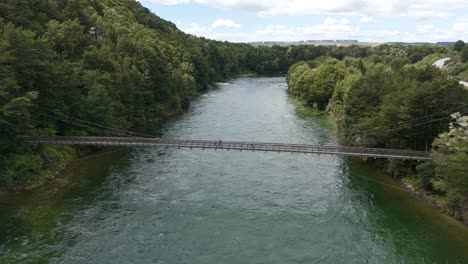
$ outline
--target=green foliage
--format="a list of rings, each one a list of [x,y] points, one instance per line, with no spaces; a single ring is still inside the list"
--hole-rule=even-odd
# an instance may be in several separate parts
[[[441,58],[446,57],[446,56],[440,53],[432,53],[434,54],[430,54],[425,57],[420,61],[415,65],[431,65]]]
[[[418,67],[410,66],[397,70],[381,65],[376,65],[370,70],[349,90],[344,103],[345,116],[343,120],[343,134],[349,143],[364,146],[395,148],[406,148],[426,150],[437,135],[444,130],[447,123],[443,118],[448,114],[444,111],[467,105],[466,91],[455,80],[447,80],[447,76],[433,67],[429,66]],[[435,119],[439,122],[430,122]],[[400,129],[390,129],[395,127]]]
[[[422,114],[427,115],[466,103],[466,95],[455,81],[447,81],[447,76],[420,63],[415,67],[407,65],[423,60],[431,54],[447,53],[445,48],[426,45],[417,46],[385,45],[373,48],[354,45],[347,47],[329,47],[308,45],[284,47],[254,47],[249,45],[215,41],[188,35],[178,30],[175,25],[154,15],[137,1],[119,0],[5,0],[0,3],[0,113],[0,140],[8,144],[0,144],[0,184],[26,186],[39,183],[60,171],[66,162],[74,156],[74,150],[29,147],[21,144],[22,138],[29,135],[106,135],[110,133],[94,127],[72,124],[63,120],[86,120],[107,127],[126,129],[134,125],[170,115],[188,108],[193,97],[207,89],[215,82],[241,74],[288,74],[289,92],[321,110],[327,109],[337,118],[340,129],[350,144],[392,147],[413,147],[413,135],[418,129],[407,129],[402,132],[389,133],[383,129],[369,134],[365,131],[395,123],[403,123]],[[415,143],[420,150],[440,131],[436,129]],[[465,48],[461,49],[462,59]]]
[[[421,164],[416,167],[418,174],[417,173],[418,178],[418,181],[421,188],[428,191],[435,191],[434,184],[433,184],[437,179],[435,171],[435,165],[431,160],[430,162],[426,162]]]
[[[330,99],[333,94],[336,83],[342,79],[344,75],[342,70],[329,62],[323,64],[317,68],[310,68],[309,64],[303,62],[295,65],[289,71],[287,79],[289,84],[289,88],[290,92],[297,95],[308,104],[316,107],[321,110],[325,109]]]
[[[403,57],[403,47],[390,47],[390,53],[395,53],[393,58],[389,58],[385,54],[380,60],[374,55],[363,60],[347,57],[342,61],[321,57],[311,62],[300,62],[292,66],[288,72],[287,79],[290,93],[296,96],[309,105],[314,105],[320,109],[327,109],[338,122],[338,126],[344,138],[348,144],[359,146],[428,150],[435,137],[446,129],[447,123],[447,110],[461,108],[468,104],[467,91],[454,80],[430,64],[419,63],[412,65]],[[439,122],[432,122],[435,118]],[[400,129],[390,129],[396,127]]]
[[[465,66],[466,70],[463,70],[465,71],[459,73],[458,76],[461,80],[468,81],[468,65],[467,65],[468,63],[465,63]]]
[[[14,98],[10,100],[5,100],[3,105],[0,105],[0,140],[5,141],[10,141],[17,142],[17,137],[22,134],[27,132],[30,128],[29,121],[30,123],[30,114],[28,110],[32,105],[32,101],[37,98],[37,93],[33,92],[28,92],[23,96]]]
[[[171,23],[161,19],[135,1],[119,0],[51,0],[17,1],[0,2],[0,116],[0,131],[2,144],[0,148],[2,156],[0,160],[0,181],[6,184],[26,186],[33,182],[40,182],[42,172],[47,171],[42,178],[55,173],[66,158],[60,157],[64,152],[47,149],[41,150],[23,146],[20,141],[24,136],[45,134],[72,135],[105,135],[109,133],[93,126],[78,126],[62,120],[83,120],[103,126],[124,129],[136,124],[162,117],[187,109],[192,98],[215,82],[243,73],[254,72],[265,74],[279,73],[288,69],[291,63],[285,47],[267,48],[213,41],[194,37],[181,32]],[[28,159],[38,164],[25,164]],[[15,174],[21,172],[21,177]]]
[[[454,45],[453,47],[455,51],[459,52],[464,48],[465,44],[465,42],[461,40],[458,40]]]
[[[451,192],[445,197],[444,202],[442,205],[444,210],[449,214],[454,216],[455,218],[466,221],[466,211],[463,210],[468,203],[466,196],[464,197],[452,192]]]
[[[51,44],[53,49],[59,54],[65,58],[76,59],[82,54],[84,49],[91,44],[92,38],[91,34],[86,32],[84,26],[81,25],[79,21],[75,19],[76,20],[67,20],[61,24],[59,21],[51,20],[47,25],[47,30],[43,37],[47,42]]]
[[[318,68],[318,73],[316,78],[314,82],[314,86],[310,91],[309,95],[311,99],[312,97],[315,105],[316,104],[319,109],[325,109],[334,91],[334,88],[337,82],[343,79],[343,74],[342,70],[334,66],[330,65],[325,65]]]
[[[457,63],[453,65],[448,69],[448,73],[453,76],[455,76],[468,69],[464,66],[466,65],[461,63]]]
[[[35,154],[31,152],[21,153],[17,154],[13,154],[3,157],[2,158],[2,164],[6,164],[2,171],[1,183],[7,186],[22,185],[26,185],[30,180],[35,178],[39,175],[36,174],[41,170],[42,166],[42,161],[39,155]]]
[[[468,45],[466,45],[461,49],[460,53],[460,57],[463,63],[464,63],[468,62]]]
[[[432,155],[435,166],[436,166],[435,171],[441,177],[440,181],[442,181],[443,191],[450,192],[454,192],[460,195],[468,196],[468,116],[463,116],[459,113],[451,115],[455,121],[450,123],[450,130],[442,134],[434,141]]]
[[[9,188],[28,188],[39,185],[48,180],[51,180],[58,173],[63,170],[69,161],[76,157],[76,152],[70,147],[52,147],[54,146],[41,147],[38,149],[32,149],[25,146],[16,149],[18,153],[10,153],[1,157],[0,162],[5,165],[2,169],[2,177],[0,177],[0,184]]]
[[[54,155],[45,155],[43,159],[37,157],[37,150],[20,145],[24,136],[54,133],[58,135],[106,135],[110,133],[89,125],[81,126],[62,121],[82,120],[108,127],[123,129],[187,109],[195,95],[209,88],[214,82],[245,73],[266,74],[284,74],[295,61],[313,59],[326,55],[336,58],[345,56],[362,57],[371,54],[371,48],[354,46],[343,48],[307,46],[287,47],[255,47],[245,44],[237,44],[209,40],[188,35],[178,30],[175,25],[156,16],[137,1],[119,0],[8,0],[0,2],[0,94],[0,123],[1,141],[8,143],[1,145],[0,175],[6,175],[13,184],[28,185],[45,168],[40,164],[28,170],[21,179],[13,177],[14,172],[25,156],[47,165],[48,158],[61,163]],[[322,109],[333,92],[332,86],[342,75],[334,70],[323,68],[319,72],[316,86],[304,92],[313,94],[316,104]]]
[[[454,79],[442,71],[432,66],[433,61],[439,57],[430,55],[415,64],[411,64],[412,59],[407,57],[410,52],[418,53],[400,46],[382,46],[375,49],[376,54],[360,59],[345,57],[341,62],[325,57],[318,58],[313,61],[296,63],[290,68],[287,77],[290,93],[309,104],[314,104],[323,110],[324,103],[328,112],[337,122],[339,131],[346,144],[357,146],[422,150],[429,151],[433,141],[432,161],[418,165],[416,162],[392,161],[385,162],[385,170],[394,177],[407,177],[404,182],[411,182],[416,189],[425,191],[442,197],[441,205],[446,212],[456,217],[463,218],[467,216],[468,199],[468,116],[455,115],[456,121],[451,123],[449,132],[445,132],[448,125],[447,117],[455,110],[466,112],[468,103],[468,91]],[[457,63],[449,67],[449,73],[454,75],[465,69],[465,64]]]

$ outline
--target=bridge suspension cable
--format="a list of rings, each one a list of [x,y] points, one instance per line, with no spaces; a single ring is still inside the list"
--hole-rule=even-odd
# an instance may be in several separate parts
[[[461,108],[463,108],[468,107],[468,103],[460,106],[442,111],[428,115],[403,121],[399,123],[395,124],[380,126],[373,128],[359,131],[360,133],[364,133],[367,135],[375,135],[373,134],[367,134],[364,132],[370,131],[370,132],[379,130],[386,127],[391,128],[395,126],[397,126],[398,130],[400,129],[407,128],[424,124],[428,124],[426,123],[421,123],[413,125],[404,125],[405,123],[409,123],[413,122],[417,120],[430,118],[436,115],[437,115],[448,112],[452,112]],[[432,119],[429,123],[439,121],[442,119]],[[390,129],[392,130],[388,130],[385,132],[397,131],[394,129]],[[448,119],[452,117],[448,116],[443,119]]]
[[[57,137],[46,137],[34,137],[26,138],[25,142],[29,144],[45,144],[68,145],[84,145],[107,146],[149,147],[164,147],[192,149],[217,149],[259,152],[278,152],[314,154],[324,154],[333,155],[354,156],[372,158],[383,158],[407,160],[432,160],[428,152],[408,150],[396,149],[362,148],[356,147],[332,146],[325,146],[302,144],[269,143],[265,142],[214,141],[206,140],[175,140],[155,138],[121,137]]]
[[[127,147],[122,147],[124,148],[119,148],[114,150],[100,153],[94,155],[84,156],[85,157],[75,159],[70,162],[73,162],[83,160],[90,159],[95,157],[102,156],[118,152],[130,149]]]
[[[124,134],[136,135],[150,137],[156,137],[153,135],[151,135],[140,133],[124,130],[118,129],[111,127],[106,126],[93,122],[74,117],[66,115],[62,113],[57,113],[46,109],[42,107],[38,107],[49,112],[55,115],[60,115],[67,118],[77,120],[81,122],[96,126],[108,131],[116,131],[121,133]],[[62,121],[66,122],[68,121],[66,121],[62,119]]]
[[[39,112],[31,110],[31,112],[48,117],[49,118],[67,123],[78,126],[100,131],[111,134],[112,135],[129,137],[138,136],[145,138],[159,139],[159,137],[152,135],[141,133],[127,131],[106,126],[93,122],[69,116],[64,114],[58,113],[48,110],[47,111],[56,115],[64,117],[62,118],[48,114],[43,112]],[[450,116],[434,119],[431,118],[431,120],[414,124],[403,125],[399,124],[383,126],[378,127],[363,131],[376,131],[386,127],[391,128],[380,132],[376,132],[363,135],[374,135],[378,133],[384,133],[388,132],[401,130],[401,129],[413,127],[440,121],[451,118]],[[458,107],[446,110],[440,112],[425,116],[404,121],[403,123],[408,123],[417,120],[430,117],[458,109],[464,107],[468,105],[458,106]],[[66,119],[72,119],[77,121],[68,120]]]
[[[401,129],[413,127],[422,125],[432,123],[443,120],[452,118],[450,117],[452,116],[449,116],[441,118],[437,119],[434,119],[429,121],[423,122],[417,124],[409,125],[400,126],[393,129],[381,131],[384,132],[389,132],[401,130]],[[367,135],[375,135],[378,133],[374,133],[372,134],[364,134]]]
[[[128,131],[114,128],[105,126],[100,124],[77,118],[69,116],[64,114],[53,112],[49,110],[46,110],[49,112],[54,114],[63,116],[63,117],[76,120],[80,122],[86,123],[87,124],[82,124],[53,116],[45,113],[42,113],[31,110],[31,112],[49,117],[49,118],[64,122],[82,127],[86,127],[88,128],[95,129],[106,132],[116,135],[123,136],[121,135],[130,136],[139,136],[150,137],[155,138],[155,136],[146,134]],[[101,128],[92,127],[91,125],[93,125]],[[85,125],[88,124],[90,125]]]
[[[90,126],[91,125],[82,124],[75,122],[67,120],[57,117],[55,117],[45,113],[35,112],[37,111],[30,110],[31,112],[56,120],[81,127],[88,128],[105,132],[110,133],[114,135],[117,135],[122,136],[122,133],[117,133],[111,130],[107,129],[98,128]]]
[[[30,110],[32,112],[46,116],[53,119],[68,123],[79,126],[98,130],[111,133],[115,135],[142,136],[146,137],[157,138],[155,135],[152,135],[141,133],[123,130],[105,126],[97,123],[69,116],[61,113],[57,113],[49,110],[45,110],[56,115],[59,115],[69,119],[73,119],[83,123],[90,124],[87,125],[49,115],[50,114],[41,113]],[[435,122],[451,118],[450,116],[445,117],[436,119],[432,119],[429,121],[418,123],[419,124],[404,125],[404,123],[409,123],[417,120],[424,119],[447,112],[449,112],[468,106],[468,105],[464,105],[454,108],[450,109],[417,118],[412,119],[401,122],[397,124],[381,126],[366,130],[358,131],[367,135],[375,135],[382,132],[378,131],[385,127],[392,128],[389,130],[381,131],[383,132],[388,132],[397,131],[403,129]],[[373,133],[365,133],[368,131]],[[100,128],[98,128],[91,126],[96,126]],[[41,107],[41,109],[45,109]]]
[[[409,193],[414,195],[414,193],[406,189],[395,186],[373,179],[372,178],[357,174],[353,172],[349,171],[347,173],[352,176],[363,178],[376,183],[389,187],[405,192]]]

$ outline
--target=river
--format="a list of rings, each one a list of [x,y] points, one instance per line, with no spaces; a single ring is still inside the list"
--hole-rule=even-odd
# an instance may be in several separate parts
[[[401,190],[399,184],[357,159],[321,155],[191,150],[141,148],[124,150],[108,149],[101,155],[75,161],[69,166],[60,180],[31,192],[15,194],[0,194],[0,263],[295,263],[468,263],[468,232],[466,227],[422,202],[411,194]],[[300,108],[287,96],[285,79],[281,77],[237,78],[212,90],[195,101],[188,112],[170,120],[150,126],[146,132],[167,138],[196,139],[211,139],[299,143],[333,145],[338,144],[333,127],[327,119]]]

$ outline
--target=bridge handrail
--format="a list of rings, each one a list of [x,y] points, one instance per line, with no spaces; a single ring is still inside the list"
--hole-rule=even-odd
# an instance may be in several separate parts
[[[67,136],[59,137],[55,136],[39,136],[26,139],[26,141],[32,144],[43,143],[66,144],[85,144],[108,145],[121,145],[148,146],[150,145],[159,146],[198,148],[245,149],[250,149],[260,151],[283,151],[292,152],[315,153],[340,154],[345,153],[369,157],[376,156],[383,157],[398,156],[412,158],[429,158],[429,152],[411,150],[391,149],[371,148],[340,146],[328,146],[318,145],[257,142],[224,141],[220,144],[211,140],[199,140],[193,139],[189,140],[175,139],[152,138],[136,137],[121,137]]]

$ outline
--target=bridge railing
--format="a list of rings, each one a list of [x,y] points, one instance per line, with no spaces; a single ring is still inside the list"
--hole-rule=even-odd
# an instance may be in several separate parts
[[[63,137],[32,137],[26,141],[32,144],[68,144],[105,145],[138,146],[144,147],[149,146],[159,146],[185,148],[216,149],[250,150],[255,151],[285,152],[300,153],[310,153],[340,155],[371,157],[427,160],[430,159],[428,152],[409,150],[387,149],[352,147],[296,144],[257,142],[224,141],[220,143],[215,141],[205,140],[178,140],[155,138],[129,137],[85,137],[65,136]]]

